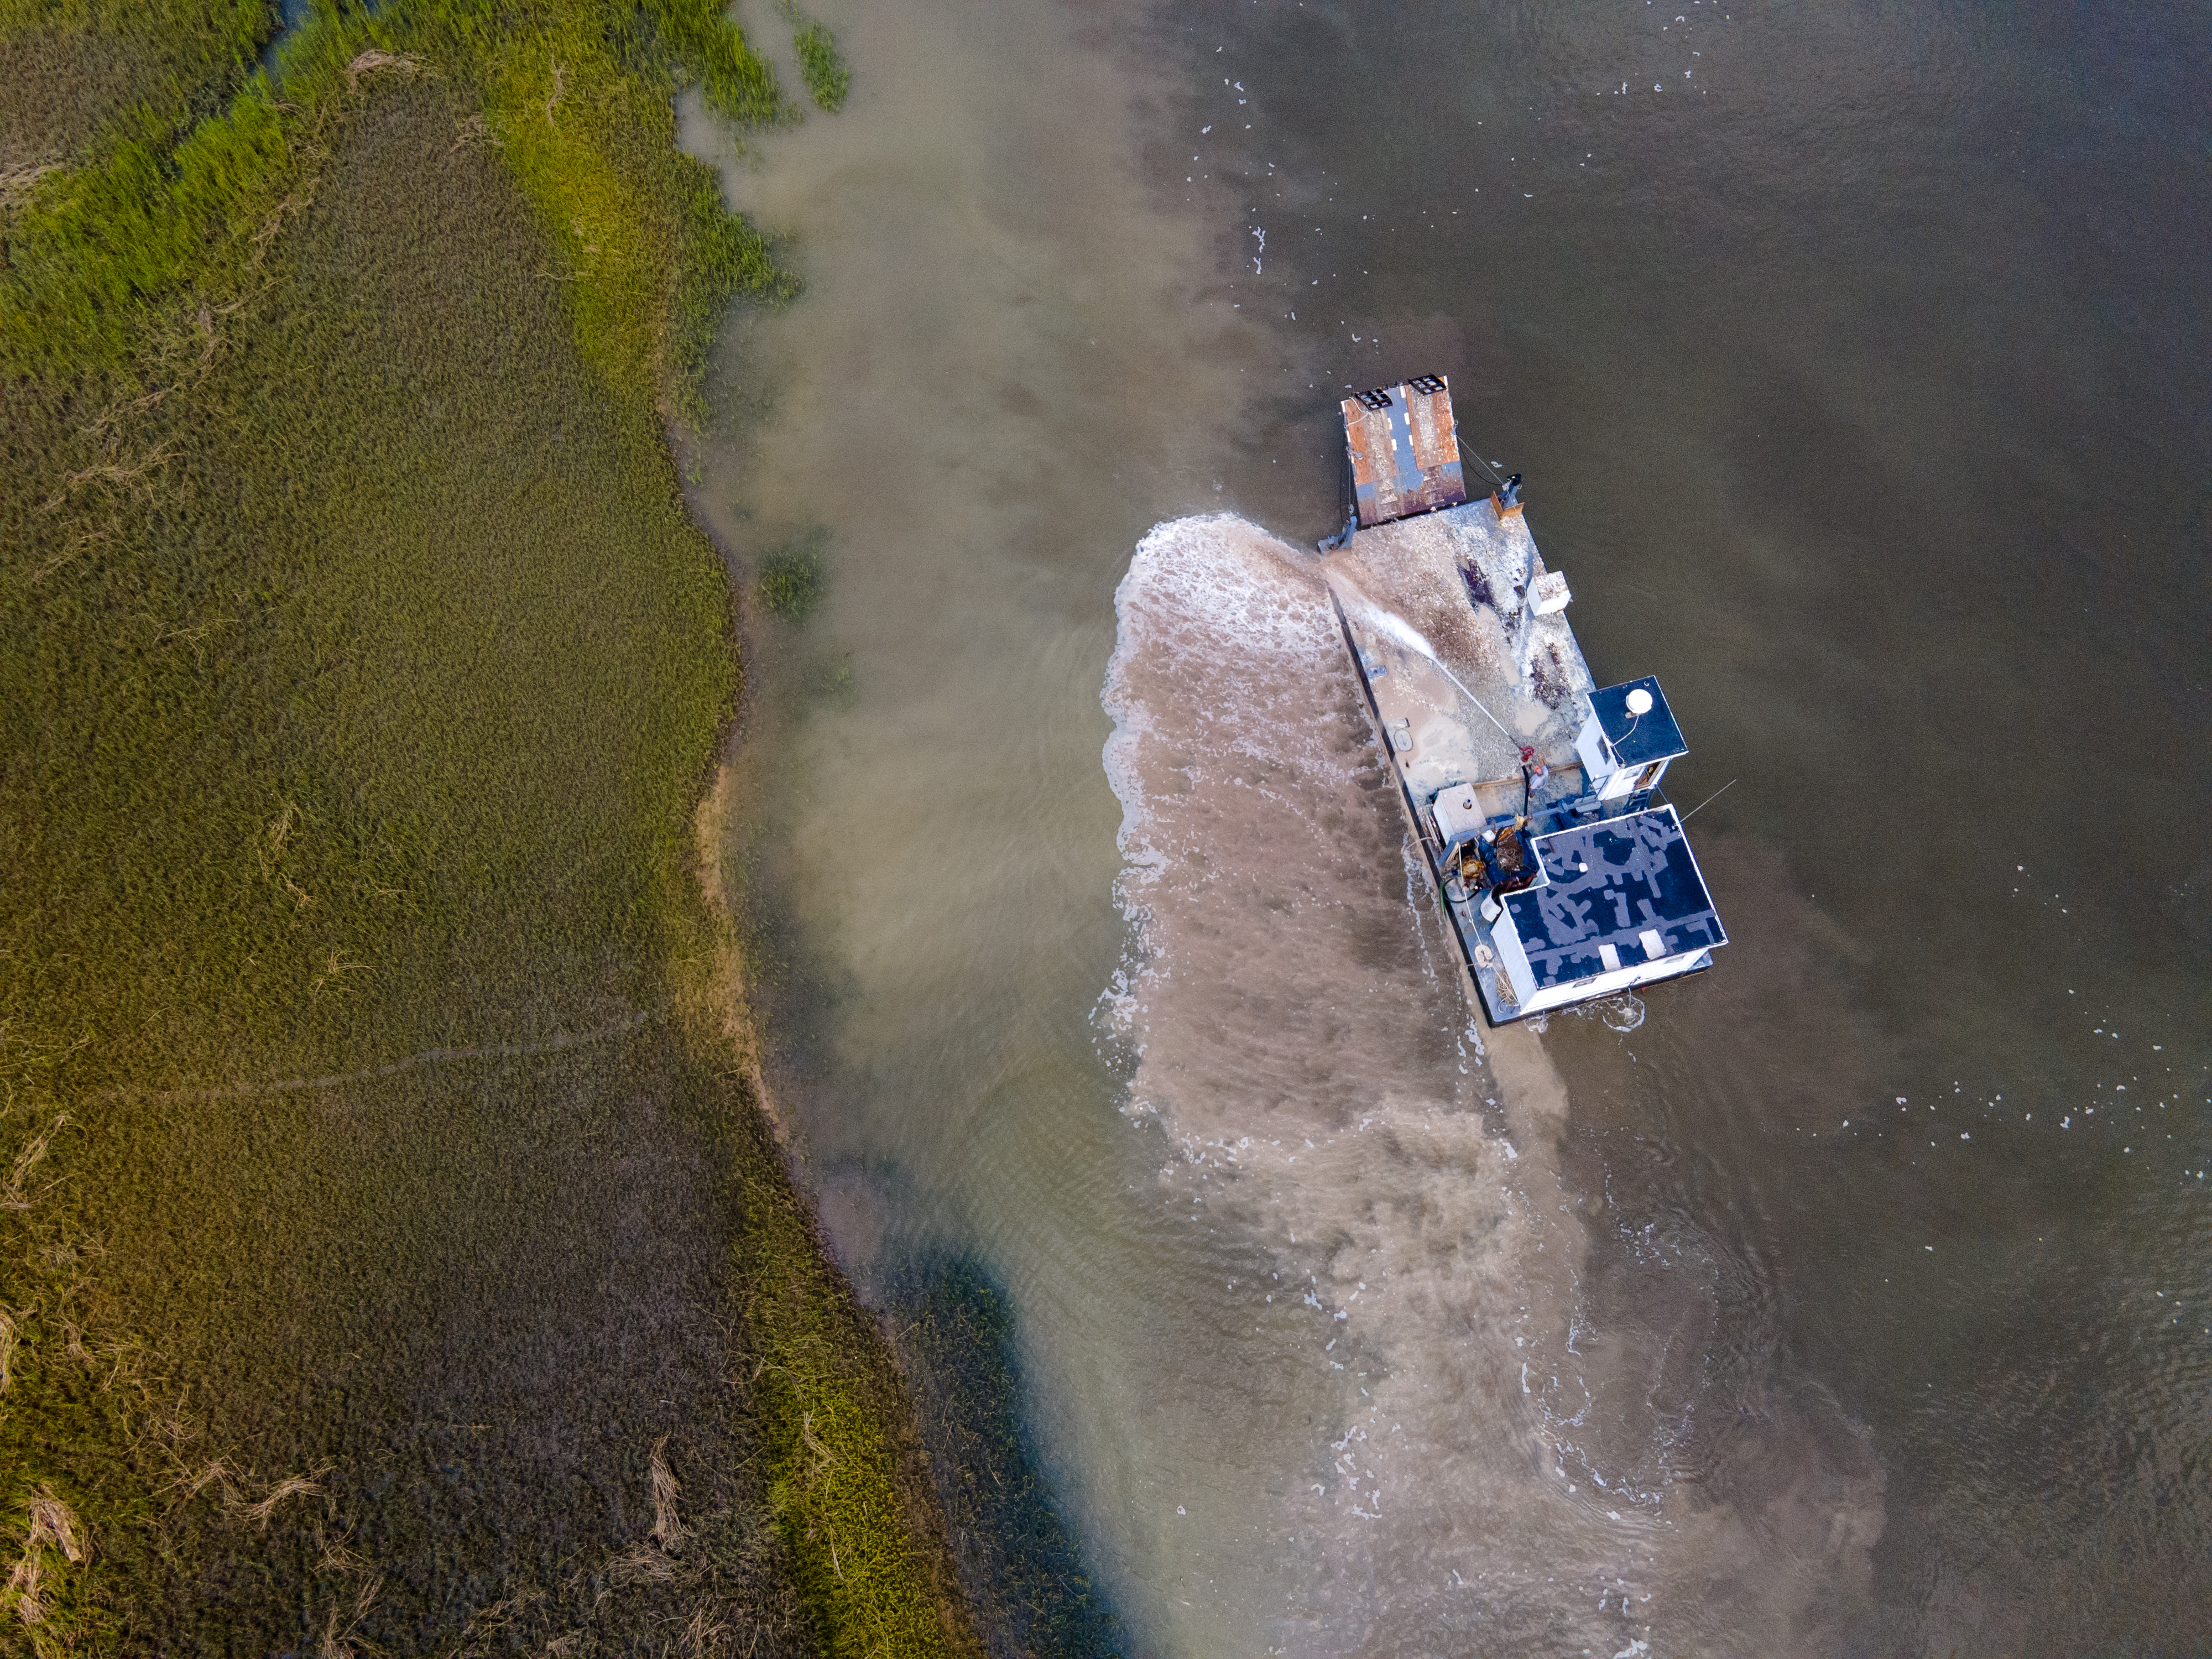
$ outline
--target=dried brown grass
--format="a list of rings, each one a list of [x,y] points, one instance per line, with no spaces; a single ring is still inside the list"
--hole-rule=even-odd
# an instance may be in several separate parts
[[[650,1480],[655,1520],[650,1536],[662,1550],[673,1553],[680,1550],[690,1534],[680,1520],[678,1506],[680,1486],[664,1455],[668,1437],[664,1435],[655,1443],[649,1457]]]
[[[29,1209],[33,1194],[26,1194],[25,1182],[46,1155],[55,1134],[71,1120],[66,1112],[57,1115],[50,1125],[32,1137],[16,1156],[5,1184],[0,1186],[0,1210],[21,1212]]]
[[[366,1581],[356,1594],[349,1612],[343,1602],[333,1603],[328,1612],[318,1648],[319,1659],[350,1659],[363,1648],[356,1633],[386,1582],[380,1575]],[[347,1621],[343,1631],[340,1627],[341,1618]]]
[[[421,59],[407,54],[395,54],[372,48],[362,52],[349,62],[344,72],[349,88],[357,88],[363,76],[380,71],[388,71],[409,77],[423,70],[426,67]]]
[[[7,1589],[14,1611],[26,1627],[35,1627],[42,1623],[50,1607],[45,1595],[45,1577],[42,1552],[27,1548],[11,1573]]]
[[[0,172],[0,210],[3,210],[29,198],[42,179],[61,170],[58,163],[45,163],[22,166]]]
[[[367,1557],[350,1547],[345,1536],[334,1539],[325,1537],[316,1565],[317,1571],[341,1575],[366,1573],[372,1564]]]
[[[210,1487],[215,1487],[221,1507],[228,1513],[244,1506],[238,1496],[239,1477],[224,1459],[217,1457],[194,1469],[180,1465],[167,1486],[182,1501],[190,1501]]]
[[[686,1012],[701,1022],[727,1050],[779,1147],[787,1152],[793,1147],[790,1132],[769,1089],[761,1063],[762,1047],[751,1011],[745,959],[739,936],[734,895],[726,867],[738,808],[739,780],[737,768],[725,760],[717,765],[711,787],[692,817],[693,861],[711,940],[705,973],[691,986]]]
[[[725,1620],[711,1616],[721,1610],[710,1605],[702,1606],[696,1609],[681,1638],[681,1651],[696,1656],[703,1656],[714,1652],[722,1646],[724,1639],[731,1634],[731,1627]]]
[[[17,1618],[25,1626],[34,1628],[43,1623],[52,1606],[47,1595],[50,1553],[57,1550],[70,1565],[82,1565],[90,1554],[89,1535],[75,1512],[46,1485],[40,1486],[27,1499],[26,1537],[21,1554],[10,1575],[6,1592]]]
[[[28,1501],[29,1530],[26,1548],[35,1549],[50,1541],[72,1563],[82,1563],[89,1551],[88,1538],[75,1514],[52,1491],[51,1486],[41,1486]]]
[[[327,1467],[313,1476],[294,1475],[278,1480],[260,1499],[240,1506],[237,1512],[255,1526],[257,1529],[265,1533],[270,1521],[279,1505],[295,1497],[320,1496],[325,1492],[319,1477],[329,1472]]]
[[[611,1589],[621,1589],[641,1583],[672,1583],[683,1575],[681,1565],[652,1545],[641,1543],[615,1557],[607,1566],[607,1581]]]

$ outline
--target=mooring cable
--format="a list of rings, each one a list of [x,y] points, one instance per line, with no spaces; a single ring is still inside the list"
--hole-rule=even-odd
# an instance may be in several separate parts
[[[1685,823],[1699,811],[1717,799],[1729,788],[1733,787],[1734,783],[1740,780],[1733,779],[1709,796],[1689,813],[1683,815],[1681,822]]]
[[[1460,437],[1455,424],[1454,434],[1455,446],[1463,461],[1471,453],[1476,462],[1502,489],[1505,487],[1505,480],[1477,453],[1470,451]]]

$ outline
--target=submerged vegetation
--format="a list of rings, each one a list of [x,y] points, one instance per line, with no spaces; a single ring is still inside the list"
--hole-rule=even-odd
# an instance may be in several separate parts
[[[823,555],[827,534],[817,530],[763,556],[756,580],[756,594],[763,608],[793,623],[804,623],[821,601],[826,575]]]
[[[809,93],[819,108],[833,113],[842,108],[849,90],[850,73],[837,47],[832,30],[818,21],[799,20],[794,13],[794,46]]]
[[[782,119],[774,72],[706,0],[396,0],[372,10],[325,0],[261,71],[272,5],[0,0],[0,1651],[934,1653],[974,1650],[889,1350],[824,1256],[762,1117],[693,823],[737,690],[724,568],[685,514],[664,430],[699,411],[699,364],[726,306],[793,292],[767,245],[675,143],[671,93],[688,81],[732,119]]]
[[[779,0],[779,8],[793,29],[793,44],[803,79],[816,106],[825,112],[835,112],[841,109],[849,91],[850,74],[830,28],[805,15],[797,0]]]
[[[910,1545],[908,1516],[931,1512],[932,1496],[889,1347],[877,1325],[838,1293],[833,1272],[813,1249],[799,1207],[756,1187],[747,1191],[740,1249],[744,1280],[755,1290],[753,1379],[773,1431],[766,1437],[774,1510],[781,1519],[808,1600],[827,1610],[837,1654],[919,1653],[970,1638],[947,1626],[945,1610],[960,1605],[957,1579],[941,1547],[924,1556]],[[776,1165],[763,1151],[738,1166],[763,1182]]]
[[[1075,1534],[1061,1514],[1023,1429],[1012,1311],[1006,1297],[973,1260],[954,1257],[912,1272],[892,1297],[895,1329],[921,1398],[923,1431],[959,1571],[972,1588],[994,1650],[1061,1656],[1063,1659],[1110,1659],[1119,1653],[1115,1621],[1084,1570]]]

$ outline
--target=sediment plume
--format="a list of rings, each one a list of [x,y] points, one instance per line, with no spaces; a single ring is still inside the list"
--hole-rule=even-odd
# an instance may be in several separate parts
[[[1291,1350],[1254,1363],[1328,1366],[1338,1405],[1333,1431],[1281,1462],[1303,1465],[1256,1526],[1297,1558],[1291,1603],[1254,1607],[1273,1651],[1315,1654],[1499,1648],[1523,1653],[1798,1650],[1849,1603],[1881,1523],[1880,1468],[1833,1406],[1768,1379],[1757,1403],[1680,1389],[1680,1348],[1711,1315],[1711,1285],[1687,1274],[1677,1309],[1650,1310],[1635,1328],[1594,1329],[1582,1283],[1595,1243],[1559,1158],[1571,1101],[1534,1030],[1480,1027],[1369,722],[1316,562],[1237,518],[1217,514],[1157,526],[1139,547],[1116,597],[1119,635],[1103,700],[1115,722],[1105,765],[1124,811],[1120,900],[1132,923],[1131,953],[1102,1013],[1132,1058],[1127,1111],[1160,1124],[1177,1152],[1161,1182],[1249,1240],[1307,1316]]]

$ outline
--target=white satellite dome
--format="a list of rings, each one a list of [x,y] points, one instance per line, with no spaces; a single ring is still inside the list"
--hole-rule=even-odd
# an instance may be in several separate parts
[[[1632,714],[1640,716],[1650,711],[1654,705],[1653,695],[1647,690],[1641,687],[1630,690],[1626,698],[1626,707]]]

